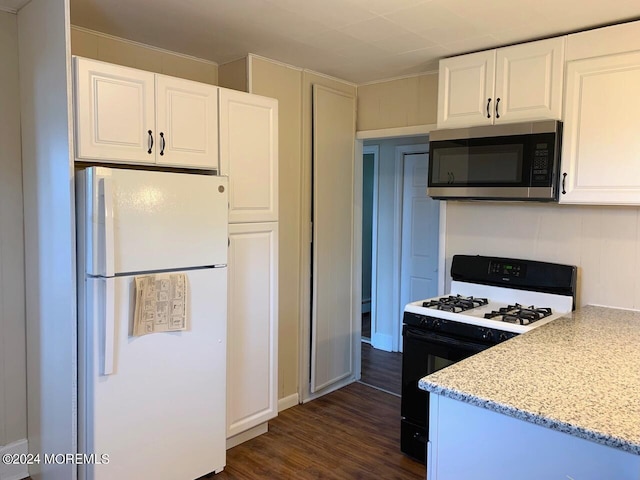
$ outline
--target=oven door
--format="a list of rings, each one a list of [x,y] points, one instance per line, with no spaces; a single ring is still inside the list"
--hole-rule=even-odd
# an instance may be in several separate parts
[[[418,388],[418,381],[425,376],[490,347],[489,345],[461,339],[436,333],[405,325],[403,329],[402,395],[401,400],[401,450],[408,455],[424,463],[425,459],[426,443],[428,439],[428,425],[429,393]]]

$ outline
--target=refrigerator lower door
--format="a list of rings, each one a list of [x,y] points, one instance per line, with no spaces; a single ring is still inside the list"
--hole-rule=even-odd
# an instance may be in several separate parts
[[[80,465],[79,473],[80,480],[112,480],[130,478],[165,480],[194,479],[211,472],[222,470],[225,464],[226,338],[226,268],[187,270],[190,302],[189,327],[187,331],[151,334],[139,337],[132,337],[135,281],[131,276],[111,278],[87,278],[86,314],[79,327],[79,395],[80,401],[79,424],[79,452],[94,455],[99,464]],[[104,360],[110,356],[105,350],[110,333],[107,328],[113,328],[112,374],[104,375]],[[113,287],[114,309],[113,322],[105,317],[105,291]],[[108,463],[100,462],[103,455],[108,455]]]

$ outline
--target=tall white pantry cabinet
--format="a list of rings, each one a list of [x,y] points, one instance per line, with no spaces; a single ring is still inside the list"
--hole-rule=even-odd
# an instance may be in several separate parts
[[[229,176],[229,224],[228,296],[227,419],[227,448],[267,431],[267,421],[277,415],[277,388],[278,288],[278,112],[277,100],[227,89],[220,89],[219,103],[220,119],[220,173]]]

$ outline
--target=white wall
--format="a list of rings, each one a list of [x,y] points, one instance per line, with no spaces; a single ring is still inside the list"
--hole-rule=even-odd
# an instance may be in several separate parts
[[[116,37],[85,29],[74,25],[71,29],[71,44],[72,54],[119,65],[215,85],[218,85],[218,65],[214,62],[184,55]]]
[[[377,229],[378,233],[377,266],[377,288],[371,293],[376,295],[377,303],[377,315],[374,325],[372,315],[372,345],[376,348],[390,350],[392,345],[393,329],[398,325],[400,312],[394,312],[393,284],[394,234],[394,217],[398,207],[395,200],[396,172],[396,146],[429,143],[426,136],[419,137],[392,139],[380,141],[370,140],[365,142],[364,146],[379,145],[378,198],[378,222]]]
[[[18,61],[18,35],[16,15],[0,11],[0,97],[0,447],[26,438],[26,365],[23,230],[22,176],[20,138],[20,107]],[[0,464],[0,478],[3,471]]]
[[[31,0],[18,14],[23,183],[24,199],[27,353],[27,377],[28,387],[27,408],[29,449],[33,453],[72,453],[76,451],[76,404],[75,400],[76,322],[74,206],[71,146],[70,88],[71,80],[69,38],[69,0]],[[73,464],[43,464],[30,466],[29,472],[33,480],[73,480],[77,474]]]
[[[446,270],[450,270],[452,255],[457,253],[495,255],[571,264],[579,266],[578,287],[578,305],[598,304],[616,307],[640,309],[640,207],[573,206],[530,203],[448,202],[446,236]],[[451,278],[447,278],[447,292]]]

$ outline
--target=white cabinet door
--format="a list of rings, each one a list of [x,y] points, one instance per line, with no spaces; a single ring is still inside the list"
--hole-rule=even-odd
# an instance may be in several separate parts
[[[551,479],[566,480],[639,479],[640,459],[638,455],[548,428],[471,404],[439,395],[430,394],[429,433],[427,471],[427,480],[458,480],[462,479],[485,480],[507,479],[530,480]],[[536,445],[535,452],[522,448],[516,448],[496,462],[494,455],[496,443],[508,445]]]
[[[86,59],[75,58],[76,146],[76,157],[85,160],[128,161],[134,163],[155,163],[155,154],[151,147],[151,136],[155,135],[154,126],[154,74],[138,70]]]
[[[356,319],[361,322],[359,313],[360,299],[355,302],[354,295],[355,272],[358,276],[362,273],[354,267],[353,245],[355,241],[354,224],[356,216],[355,208],[360,202],[354,195],[355,176],[354,159],[356,100],[353,96],[319,85],[313,85],[313,92],[313,201],[312,286],[311,324],[311,359],[310,392],[316,396],[322,395],[353,381],[356,369],[356,360],[358,341]]]
[[[439,66],[439,83],[437,128],[465,127],[467,126],[492,124],[494,107],[493,96],[496,50],[490,50],[441,60]]]
[[[637,91],[640,84],[640,51],[568,62],[567,70],[565,116],[562,158],[562,174],[565,178],[560,199],[562,203],[619,204],[640,204],[640,169],[638,165],[640,154],[640,96]]]
[[[241,92],[220,88],[220,170],[222,175],[228,175],[230,180],[229,189],[229,223],[276,221],[278,217],[278,119],[277,100]]]
[[[82,160],[138,164],[148,164],[192,168],[218,169],[218,87],[82,58],[75,58],[76,146],[76,157]]]
[[[158,143],[156,149],[157,163],[164,165],[214,169],[218,169],[218,88],[214,86],[156,74],[156,126],[158,133],[156,139]]]
[[[277,287],[278,239],[277,221],[268,223],[238,224],[229,225],[228,302],[227,410],[227,439],[269,420],[277,415],[277,379],[278,291]]]
[[[496,66],[494,112],[495,123],[507,123],[527,120],[548,119],[561,119],[564,52],[565,37],[555,38],[498,49],[496,55]]]
[[[561,118],[564,52],[566,36],[549,39],[440,60],[437,128],[452,128],[536,120]]]

